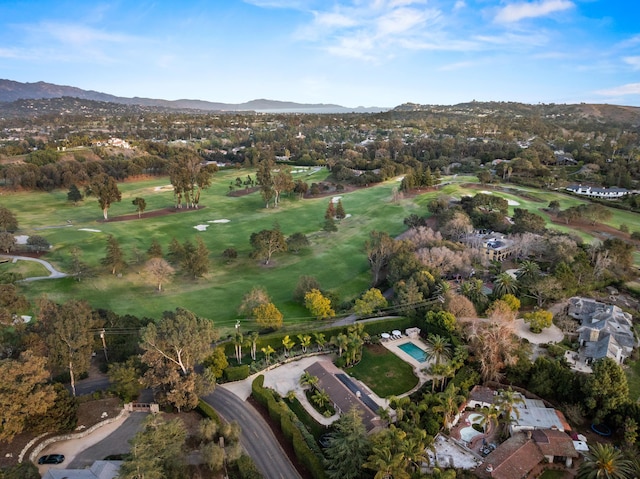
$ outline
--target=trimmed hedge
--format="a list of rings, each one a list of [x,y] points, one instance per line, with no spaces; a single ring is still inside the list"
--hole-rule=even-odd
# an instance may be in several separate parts
[[[212,419],[219,427],[221,424],[221,420],[216,411],[209,404],[200,399],[199,398],[197,408],[196,406],[196,411],[204,417]]]
[[[263,387],[264,383],[264,375],[258,375],[252,383],[252,393],[255,399],[262,405],[267,407],[270,416],[273,420],[278,422],[285,438],[292,444],[297,458],[310,473],[314,479],[326,479],[325,473],[321,457],[321,452],[318,448],[313,437],[281,398],[273,390]],[[313,450],[310,443],[314,445]]]
[[[244,454],[236,461],[236,465],[241,478],[244,479],[263,479],[264,477],[259,471],[251,457]]]
[[[229,366],[223,370],[223,376],[225,380],[230,382],[235,381],[246,379],[250,373],[249,369],[249,365],[241,365],[239,366]]]
[[[417,321],[413,319],[405,317],[398,318],[388,318],[377,321],[367,322],[363,323],[366,332],[371,336],[378,335],[384,332],[388,332],[397,329],[403,331],[410,327],[413,327],[417,325]]]

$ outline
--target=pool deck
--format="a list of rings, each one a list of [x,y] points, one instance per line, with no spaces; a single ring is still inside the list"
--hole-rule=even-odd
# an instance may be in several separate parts
[[[409,354],[399,348],[398,346],[408,342],[410,342],[422,350],[426,350],[425,344],[421,339],[415,338],[411,338],[403,334],[402,337],[398,339],[390,339],[382,340],[380,343],[390,351],[412,366],[414,373],[419,379],[418,385],[408,392],[399,396],[400,397],[408,396],[421,387],[426,382],[431,380],[434,377],[426,372],[431,366],[431,361],[419,362]]]

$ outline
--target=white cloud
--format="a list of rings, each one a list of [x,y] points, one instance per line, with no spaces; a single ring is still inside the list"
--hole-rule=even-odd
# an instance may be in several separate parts
[[[640,56],[631,56],[629,57],[625,57],[624,56],[623,61],[629,65],[635,70],[640,69]]]
[[[631,83],[609,89],[596,91],[597,94],[607,96],[617,96],[636,95],[640,95],[640,83]]]
[[[323,13],[325,12],[314,12],[315,18],[315,22],[318,26],[322,27],[333,28],[343,28],[356,26],[359,22],[357,20],[341,13],[333,12]]]
[[[500,9],[495,17],[495,21],[499,23],[509,23],[516,22],[528,18],[534,18],[546,16],[552,13],[566,10],[575,7],[574,3],[569,0],[542,0],[537,2],[531,2],[511,3]]]
[[[457,0],[454,5],[453,9],[456,10],[460,10],[466,7],[467,6],[465,2],[462,0]]]

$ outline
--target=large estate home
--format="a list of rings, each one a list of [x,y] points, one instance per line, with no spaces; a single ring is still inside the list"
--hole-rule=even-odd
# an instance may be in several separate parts
[[[566,189],[576,194],[581,195],[606,199],[613,199],[620,198],[630,193],[628,189],[614,187],[610,188],[603,188],[579,185],[569,185]]]
[[[498,233],[493,232],[482,237],[482,245],[487,256],[487,261],[498,261],[502,262],[512,255],[514,251],[514,241],[507,238],[503,235]]]
[[[606,357],[613,359],[619,363],[621,363],[632,354],[633,348],[637,346],[637,342],[633,335],[632,316],[614,305],[609,305],[588,298],[574,297],[569,300],[568,315],[580,321],[580,327],[576,330],[579,334],[579,341],[585,361],[589,362]]]

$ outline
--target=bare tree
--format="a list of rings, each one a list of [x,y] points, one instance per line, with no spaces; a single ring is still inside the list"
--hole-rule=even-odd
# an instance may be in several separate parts
[[[175,269],[165,260],[162,258],[154,257],[146,262],[144,269],[147,275],[152,278],[157,287],[158,291],[162,291],[162,285],[168,281],[175,272]]]

